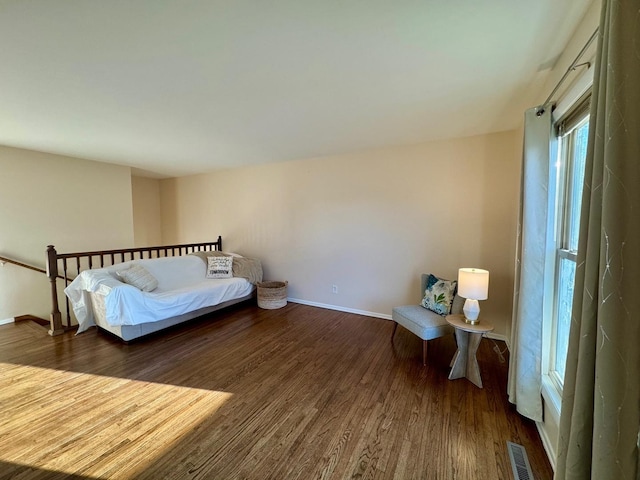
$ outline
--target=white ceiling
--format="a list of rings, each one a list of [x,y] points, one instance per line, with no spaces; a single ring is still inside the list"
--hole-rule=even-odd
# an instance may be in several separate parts
[[[273,0],[196,1],[0,0],[0,144],[126,165],[164,176],[178,176],[249,164],[306,158],[512,129],[519,125],[525,107],[539,99],[541,83],[592,0],[446,0]]]

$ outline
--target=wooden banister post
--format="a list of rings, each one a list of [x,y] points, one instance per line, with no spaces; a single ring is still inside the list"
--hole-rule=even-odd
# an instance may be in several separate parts
[[[57,261],[57,253],[53,245],[49,245],[47,248],[47,264],[46,274],[49,279],[51,288],[51,296],[52,308],[50,316],[50,330],[48,331],[49,335],[54,336],[62,334],[65,332],[62,322],[61,315],[59,308],[56,283],[58,274]]]

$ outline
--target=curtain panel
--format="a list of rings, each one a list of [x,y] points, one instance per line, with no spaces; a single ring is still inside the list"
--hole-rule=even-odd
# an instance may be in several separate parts
[[[640,0],[603,0],[593,87],[574,297],[561,416],[556,479],[639,479],[640,405],[640,234]]]
[[[550,172],[550,164],[556,144],[552,129],[552,109],[550,105],[528,109],[525,113],[524,145],[521,178],[521,193],[515,280],[510,359],[508,386],[509,401],[515,404],[518,412],[533,420],[542,421],[541,373],[542,338],[544,299],[544,281],[547,268],[547,234],[551,218],[549,206]]]

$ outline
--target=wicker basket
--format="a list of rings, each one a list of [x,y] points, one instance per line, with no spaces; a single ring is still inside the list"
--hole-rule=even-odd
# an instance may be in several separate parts
[[[261,282],[257,284],[257,302],[259,307],[265,309],[276,309],[281,308],[287,305],[287,288],[288,282],[274,281],[270,281],[266,282]]]

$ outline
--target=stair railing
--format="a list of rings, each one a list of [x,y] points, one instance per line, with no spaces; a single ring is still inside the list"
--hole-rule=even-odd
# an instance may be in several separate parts
[[[46,270],[27,264],[20,262],[16,260],[1,256],[0,257],[0,264],[4,265],[6,263],[12,264],[18,266],[35,271],[37,272],[46,274]]]
[[[8,257],[0,256],[0,265],[9,264],[17,266],[47,275],[51,281],[55,282],[58,279],[66,280],[67,282],[71,280],[57,273],[56,271],[53,277],[45,269],[30,265]],[[52,311],[51,326],[49,333],[51,336],[64,333],[65,329],[62,327],[61,318],[53,318],[55,315],[55,311]],[[52,298],[52,304],[57,307],[58,302],[57,295],[56,298]],[[58,317],[60,314],[58,310]]]

